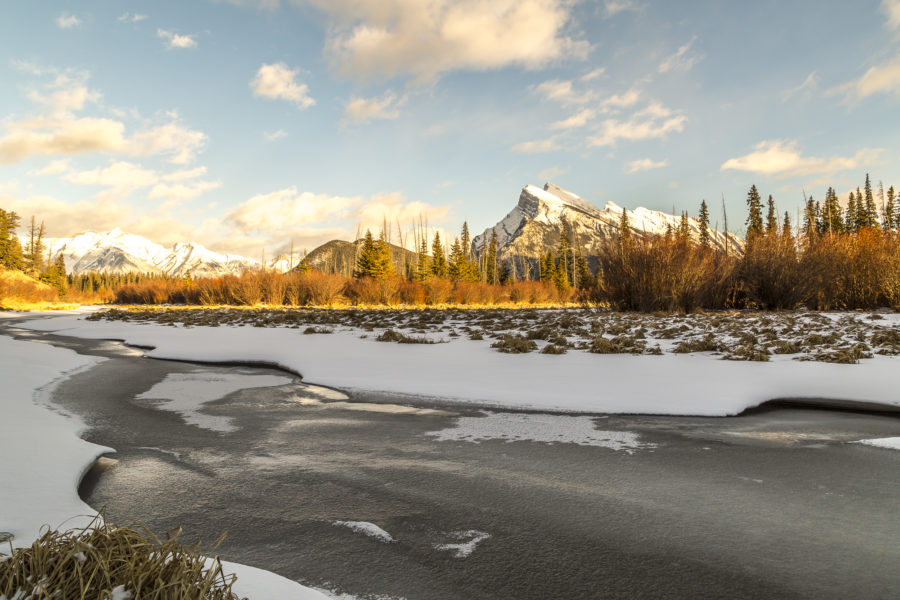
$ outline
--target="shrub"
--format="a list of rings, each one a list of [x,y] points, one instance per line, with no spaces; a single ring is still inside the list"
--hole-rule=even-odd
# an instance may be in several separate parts
[[[514,335],[506,334],[499,340],[490,346],[496,349],[500,352],[514,354],[531,352],[537,349],[537,345],[533,340],[529,340],[519,335]]]

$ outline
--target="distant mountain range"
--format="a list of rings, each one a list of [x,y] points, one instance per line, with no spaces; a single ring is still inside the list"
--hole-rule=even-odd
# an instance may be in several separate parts
[[[527,271],[547,248],[555,248],[567,222],[573,235],[573,246],[589,257],[597,254],[602,243],[618,235],[623,208],[609,201],[602,210],[574,194],[548,182],[543,188],[527,184],[522,190],[517,204],[504,219],[472,240],[472,254],[480,254],[493,229],[497,233],[499,258],[516,263],[518,277],[527,276]],[[51,238],[44,241],[53,259],[62,254],[69,272],[103,271],[117,273],[135,272],[198,277],[222,276],[259,268],[260,261],[233,254],[218,253],[194,242],[178,243],[168,249],[143,237],[114,230],[102,233],[84,233],[68,238]],[[348,275],[354,270],[358,242],[332,240],[312,250],[306,257],[310,265],[320,270]],[[680,217],[644,208],[627,211],[630,228],[637,237],[661,234],[678,227]],[[405,264],[415,264],[415,253],[391,244],[393,263],[401,270]],[[267,263],[267,268],[285,272],[292,266],[288,256],[280,256]],[[726,234],[712,230],[712,241],[718,247],[725,247]],[[727,242],[731,249],[742,248],[742,239],[728,233]],[[689,221],[693,238],[699,238],[699,222],[693,218]],[[292,263],[300,263],[297,255]]]
[[[528,271],[548,248],[557,248],[565,223],[569,225],[572,237],[572,246],[587,257],[591,268],[595,267],[592,257],[596,256],[604,242],[619,235],[622,211],[626,210],[629,228],[636,238],[665,234],[669,228],[677,230],[681,217],[641,207],[628,211],[610,201],[601,210],[578,196],[552,183],[548,183],[542,188],[528,184],[521,191],[517,205],[498,223],[473,239],[473,250],[479,254],[494,230],[498,238],[498,258],[515,264],[520,278],[528,275]],[[711,241],[714,246],[725,249],[726,241],[730,252],[742,248],[743,241],[735,235],[711,230]],[[696,218],[689,218],[692,239],[699,240],[700,224]]]

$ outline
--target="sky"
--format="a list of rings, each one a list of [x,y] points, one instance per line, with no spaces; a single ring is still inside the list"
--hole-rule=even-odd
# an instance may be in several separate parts
[[[464,219],[476,233],[495,224],[514,207],[522,186],[552,181],[602,208],[607,203],[695,214],[703,198],[721,229],[723,195],[732,231],[741,232],[747,190],[753,183],[793,217],[805,193],[821,199],[829,185],[843,195],[862,184],[867,173],[885,186],[900,186],[900,0],[808,1],[475,0],[99,0],[76,2],[7,0],[0,9],[0,207],[43,220],[51,238],[119,228],[163,244],[188,241],[251,257],[282,252],[290,243],[309,250],[330,239],[353,239],[358,231],[390,223],[394,241],[420,219],[446,235],[457,233]]]

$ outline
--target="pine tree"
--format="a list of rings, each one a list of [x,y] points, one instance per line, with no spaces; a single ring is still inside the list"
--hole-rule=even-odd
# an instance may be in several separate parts
[[[844,229],[844,225],[837,195],[833,188],[829,187],[826,193],[822,216],[824,224],[823,230],[830,233],[841,233]]]
[[[866,207],[864,198],[859,188],[856,189],[856,202],[855,204],[856,212],[854,216],[855,227],[855,231],[858,231],[866,227],[868,222]]]
[[[471,248],[471,242],[469,230],[468,226],[465,220],[462,226],[460,238],[460,242],[461,248],[463,252],[463,257],[465,261],[469,261],[472,255]]]
[[[781,234],[782,240],[785,246],[794,247],[794,240],[789,212],[785,211],[783,219],[782,229]]]
[[[877,227],[878,223],[878,213],[875,202],[869,175],[867,172],[865,183],[865,205],[863,219],[866,227]]]
[[[432,244],[431,274],[436,277],[441,278],[447,277],[447,263],[442,243],[441,242],[439,232],[435,232]]]
[[[41,280],[56,288],[60,296],[66,295],[67,291],[67,280],[65,262],[61,252],[45,271],[41,277]]]
[[[704,198],[701,202],[699,214],[699,230],[700,228],[699,240],[702,247],[709,248],[711,245],[711,239],[709,227],[709,214],[708,207]]]
[[[574,261],[571,242],[570,238],[571,234],[571,229],[567,221],[564,218],[562,222],[563,228],[557,250],[559,259],[558,258],[559,265],[558,269],[562,274],[566,281],[565,287],[568,287],[568,282],[574,281]]]
[[[554,282],[557,278],[557,270],[555,260],[552,249],[548,249],[547,253],[542,256],[540,267],[540,281],[549,282]]]
[[[43,240],[45,229],[43,221],[38,226],[34,216],[32,216],[29,229],[29,240],[25,257],[25,268],[26,272],[35,278],[44,272],[44,249]]]
[[[460,280],[465,274],[465,258],[461,243],[459,238],[455,238],[451,246],[448,259],[447,272],[450,279],[454,281]]]
[[[749,212],[746,223],[747,227],[747,242],[749,245],[752,241],[763,233],[762,205],[760,195],[754,183],[751,187],[746,200]]]
[[[379,279],[386,279],[394,273],[390,245],[387,240],[385,231],[382,230],[378,239],[375,243],[375,269],[373,276]]]
[[[499,268],[499,284],[507,284],[515,281],[514,275],[512,270],[508,261],[505,260],[500,263]]]
[[[491,284],[495,284],[499,282],[497,259],[498,241],[496,230],[492,229],[486,257],[485,280]]]
[[[23,251],[16,232],[20,225],[20,218],[18,214],[13,211],[8,212],[0,209],[0,265],[11,270],[21,270],[24,268],[23,259]]]
[[[429,263],[429,258],[427,252],[427,241],[424,235],[423,235],[420,241],[418,252],[415,279],[420,282],[425,281],[431,272],[431,266]]]
[[[773,236],[777,234],[778,222],[774,200],[772,195],[770,194],[767,201],[767,212],[765,233],[769,237]]]
[[[367,277],[374,277],[377,269],[377,250],[375,241],[371,231],[367,229],[362,245],[358,252],[356,267],[354,273],[354,277],[358,278]]]
[[[818,232],[817,225],[816,205],[812,196],[810,196],[806,202],[803,221],[803,235],[808,244],[810,243],[815,239]]]
[[[576,257],[576,275],[575,284],[578,289],[587,289],[592,286],[593,280],[588,264],[587,260],[580,252]]]
[[[892,185],[888,190],[886,196],[886,201],[884,207],[882,218],[882,222],[884,229],[889,231],[895,227],[895,223],[897,220],[897,208],[895,204],[895,191]]]
[[[688,215],[686,211],[682,211],[677,231],[677,238],[682,244],[690,244],[690,232],[691,234],[689,219]]]
[[[631,241],[632,232],[631,232],[627,210],[623,207],[619,223],[619,242],[623,249],[629,245]]]

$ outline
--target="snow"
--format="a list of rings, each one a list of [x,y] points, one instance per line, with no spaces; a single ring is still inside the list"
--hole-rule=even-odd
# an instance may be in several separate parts
[[[900,437],[893,437],[889,438],[879,438],[860,440],[858,443],[871,446],[889,449],[900,450]]]
[[[2,402],[3,417],[0,421],[0,438],[3,442],[0,464],[0,531],[13,534],[12,544],[16,547],[28,546],[39,537],[43,526],[74,528],[87,526],[96,512],[77,497],[77,487],[82,477],[97,457],[113,450],[81,440],[77,435],[84,426],[80,421],[40,405],[48,389],[64,375],[96,364],[103,359],[82,356],[71,351],[40,343],[13,340],[0,335],[0,376],[3,382]]]
[[[478,544],[491,537],[488,533],[475,530],[470,530],[466,531],[457,531],[450,534],[454,539],[467,540],[455,543],[438,544],[434,546],[436,550],[448,551],[452,552],[453,556],[457,558],[465,558],[471,555],[475,550]]]
[[[440,441],[463,441],[476,443],[486,440],[503,440],[507,442],[524,441],[547,443],[569,443],[581,445],[601,447],[631,453],[636,450],[654,445],[639,442],[639,435],[632,432],[596,430],[593,418],[585,416],[572,416],[492,412],[486,412],[480,417],[460,417],[454,426],[440,431],[426,432],[427,436],[433,437]]]
[[[368,536],[385,543],[390,543],[395,541],[393,537],[386,531],[373,523],[361,521],[341,521],[332,521],[332,525],[345,527],[350,529],[355,532]]]
[[[734,415],[771,399],[836,399],[900,406],[894,382],[898,358],[878,355],[854,365],[792,360],[789,355],[773,355],[770,362],[727,361],[708,354],[598,355],[576,350],[560,356],[503,354],[490,349],[489,342],[455,338],[448,343],[429,345],[380,343],[370,338],[360,339],[358,329],[337,330],[329,336],[308,336],[295,329],[234,326],[184,328],[136,322],[85,321],[80,316],[68,314],[24,323],[24,327],[91,339],[121,339],[130,344],[155,347],[146,353],[151,357],[212,362],[267,362],[301,374],[307,382],[347,390],[372,391],[543,411],[715,416]]]
[[[4,440],[0,464],[0,535],[12,534],[11,544],[16,548],[30,546],[41,534],[41,528],[72,529],[86,527],[96,516],[96,511],[78,498],[77,488],[82,477],[100,455],[114,450],[86,442],[78,437],[83,425],[78,419],[54,410],[44,403],[51,387],[79,370],[91,367],[105,359],[79,355],[72,351],[42,343],[16,340],[0,335],[0,378],[3,382],[0,439]],[[240,596],[260,600],[326,600],[328,596],[270,572],[235,563],[223,562],[226,573],[239,576],[233,589]],[[123,588],[115,588],[113,600],[126,600],[132,596]]]
[[[243,389],[280,386],[292,383],[292,378],[269,375],[252,375],[237,373],[211,373],[198,371],[191,373],[171,373],[161,382],[154,385],[151,389],[136,396],[137,399],[148,399],[165,400],[155,407],[178,413],[186,423],[206,429],[223,433],[235,432],[237,428],[230,417],[212,415],[200,412],[205,403],[220,399],[227,395]]]

